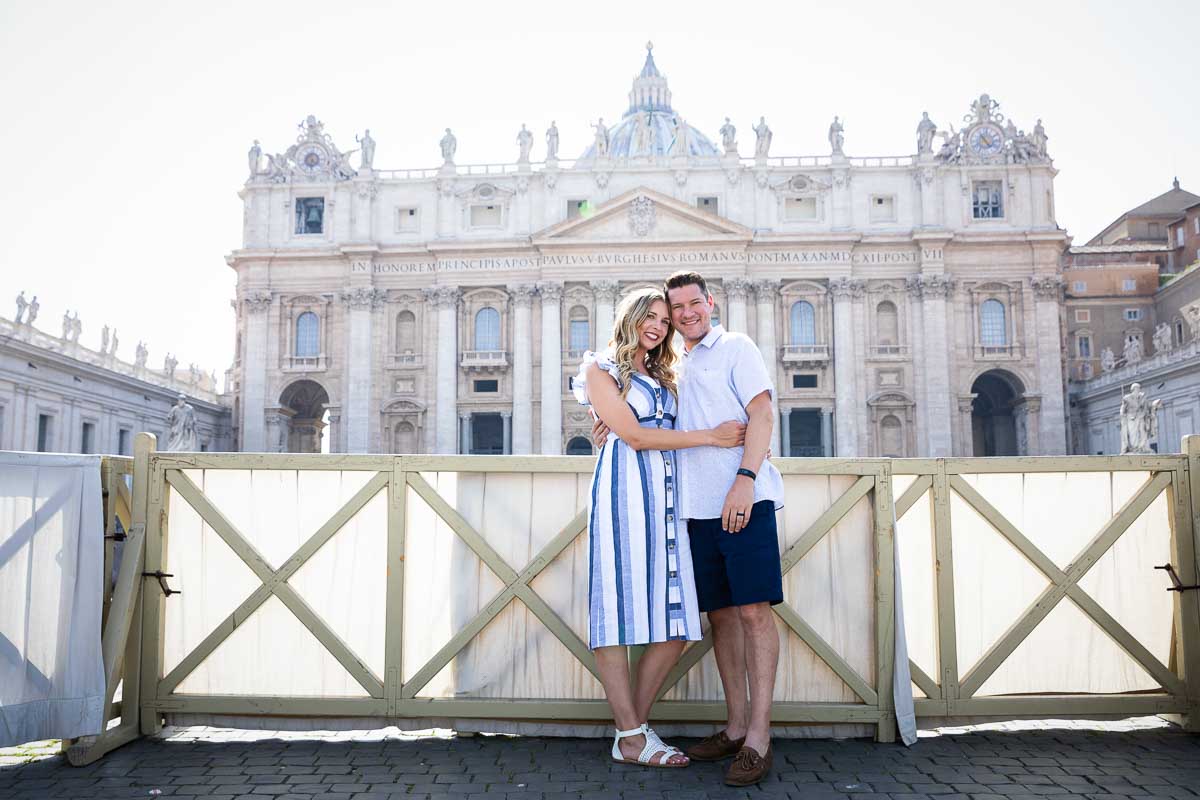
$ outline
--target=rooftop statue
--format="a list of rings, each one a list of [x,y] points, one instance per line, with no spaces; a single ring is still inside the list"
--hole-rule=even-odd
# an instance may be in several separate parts
[[[917,154],[932,154],[932,142],[937,129],[935,124],[929,117],[928,112],[923,112],[923,116],[917,127],[918,147]]]
[[[356,142],[360,144],[361,152],[360,159],[361,157],[360,165],[363,170],[371,170],[373,167],[373,162],[376,144],[374,139],[370,136],[369,129],[366,129],[361,139],[356,136]]]
[[[603,118],[599,118],[598,122],[592,125],[595,133],[595,154],[597,158],[607,157],[609,149],[609,139],[607,127],[604,125]]]
[[[843,149],[844,141],[844,128],[836,115],[829,129],[828,136],[833,155],[838,156],[844,155]]]
[[[167,416],[166,422],[169,430],[166,450],[172,452],[191,452],[198,450],[198,439],[196,429],[194,408],[188,403],[185,395],[180,394]]]
[[[768,157],[773,135],[770,129],[765,122],[765,116],[760,116],[760,123],[752,128],[756,135],[756,139],[755,156],[763,158]]]
[[[452,133],[450,128],[445,128],[445,134],[439,143],[443,159],[446,164],[453,164],[457,146],[457,139]]]
[[[724,125],[720,128],[719,132],[722,138],[722,144],[726,155],[737,155],[736,128],[731,122],[729,117],[725,117]]]
[[[16,298],[17,311],[15,321],[18,325],[22,323],[25,314],[30,304],[26,301],[23,289]]]
[[[1156,355],[1161,355],[1166,353],[1172,349],[1173,343],[1172,333],[1169,325],[1165,322],[1160,322],[1155,328],[1152,341]]]
[[[1107,373],[1113,371],[1116,367],[1116,357],[1111,347],[1105,346],[1101,353],[1101,369],[1102,373]]]
[[[1121,454],[1135,454],[1152,453],[1151,442],[1156,440],[1158,432],[1157,413],[1162,404],[1160,400],[1150,401],[1141,388],[1140,383],[1131,384],[1129,393],[1123,396],[1120,408]]]
[[[36,320],[40,309],[40,305],[36,294],[29,303],[27,324],[32,326]]]
[[[525,124],[522,124],[521,129],[518,133],[517,138],[517,142],[519,146],[519,152],[518,163],[528,163],[533,141],[533,136],[531,132],[527,130]]]
[[[262,153],[259,140],[255,139],[252,146],[248,152],[249,175],[252,180],[258,174]]]
[[[559,133],[555,121],[552,121],[551,125],[546,132],[547,153],[546,160],[556,160],[559,147]]]
[[[671,154],[674,156],[687,156],[689,152],[688,131],[688,127],[681,116],[677,115],[674,122],[674,135],[671,148]]]
[[[1048,154],[1047,147],[1048,137],[1045,132],[1041,119],[1039,118],[1035,125],[1031,138],[1034,148],[1035,155],[1040,158],[1048,158]]]

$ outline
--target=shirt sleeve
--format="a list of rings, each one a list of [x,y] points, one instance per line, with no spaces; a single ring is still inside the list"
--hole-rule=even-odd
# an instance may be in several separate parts
[[[761,353],[750,339],[739,336],[731,376],[732,388],[740,404],[745,409],[749,402],[764,391],[768,392],[770,397],[774,399],[774,389]]]

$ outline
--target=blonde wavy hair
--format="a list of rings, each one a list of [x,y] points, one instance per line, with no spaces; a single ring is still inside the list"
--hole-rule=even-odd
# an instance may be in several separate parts
[[[669,306],[662,290],[655,288],[646,288],[633,291],[624,297],[616,310],[611,344],[621,380],[621,395],[625,396],[629,390],[635,371],[634,360],[639,344],[638,328],[647,318],[654,302],[661,301]],[[648,374],[673,394],[677,395],[676,367],[679,357],[675,350],[674,339],[675,330],[668,313],[668,327],[665,337],[656,347],[646,353],[645,366]]]

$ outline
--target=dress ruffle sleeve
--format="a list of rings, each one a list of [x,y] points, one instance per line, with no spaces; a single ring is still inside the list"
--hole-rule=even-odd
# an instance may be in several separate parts
[[[572,391],[577,401],[581,404],[587,406],[591,405],[587,395],[586,378],[587,370],[593,363],[597,364],[604,370],[621,386],[621,380],[619,370],[613,358],[614,355],[610,349],[599,353],[591,351],[585,352],[577,375],[572,382]]]

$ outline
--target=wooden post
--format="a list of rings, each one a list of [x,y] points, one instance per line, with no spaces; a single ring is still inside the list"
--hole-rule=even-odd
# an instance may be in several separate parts
[[[879,718],[876,735],[876,741],[890,743],[896,740],[897,728],[894,693],[894,675],[896,626],[904,622],[895,618],[894,512],[891,462],[884,462],[876,478],[874,491],[875,633],[876,688]]]
[[[145,531],[144,572],[155,572],[164,568],[164,525],[166,489],[164,473],[155,462],[156,438],[153,434],[142,432],[135,436],[134,474],[134,508],[135,520],[140,519]],[[163,658],[163,595],[155,578],[142,576],[142,615],[140,681],[140,730],[143,735],[152,735],[161,730],[161,717],[154,704],[157,698],[157,684],[161,677]]]
[[[1185,585],[1194,586],[1200,583],[1200,564],[1197,559],[1200,548],[1200,435],[1184,436],[1183,451],[1188,458],[1186,467],[1188,507],[1185,514],[1172,515],[1172,520],[1181,519],[1183,524],[1172,524],[1172,556],[1181,582]],[[1191,732],[1200,732],[1200,589],[1184,592],[1174,592],[1174,615],[1177,622],[1177,655],[1180,675],[1187,687],[1190,709],[1184,720],[1184,727]]]
[[[955,713],[954,703],[959,699],[959,670],[958,666],[950,500],[951,492],[944,459],[937,459],[931,495],[935,566],[935,594],[937,611],[939,680],[945,705],[945,714],[949,716]]]
[[[408,489],[403,457],[397,455],[393,460],[391,476],[388,488],[387,535],[387,571],[385,599],[384,694],[389,716],[397,716],[403,680],[404,608],[404,589],[407,518],[407,495]]]

